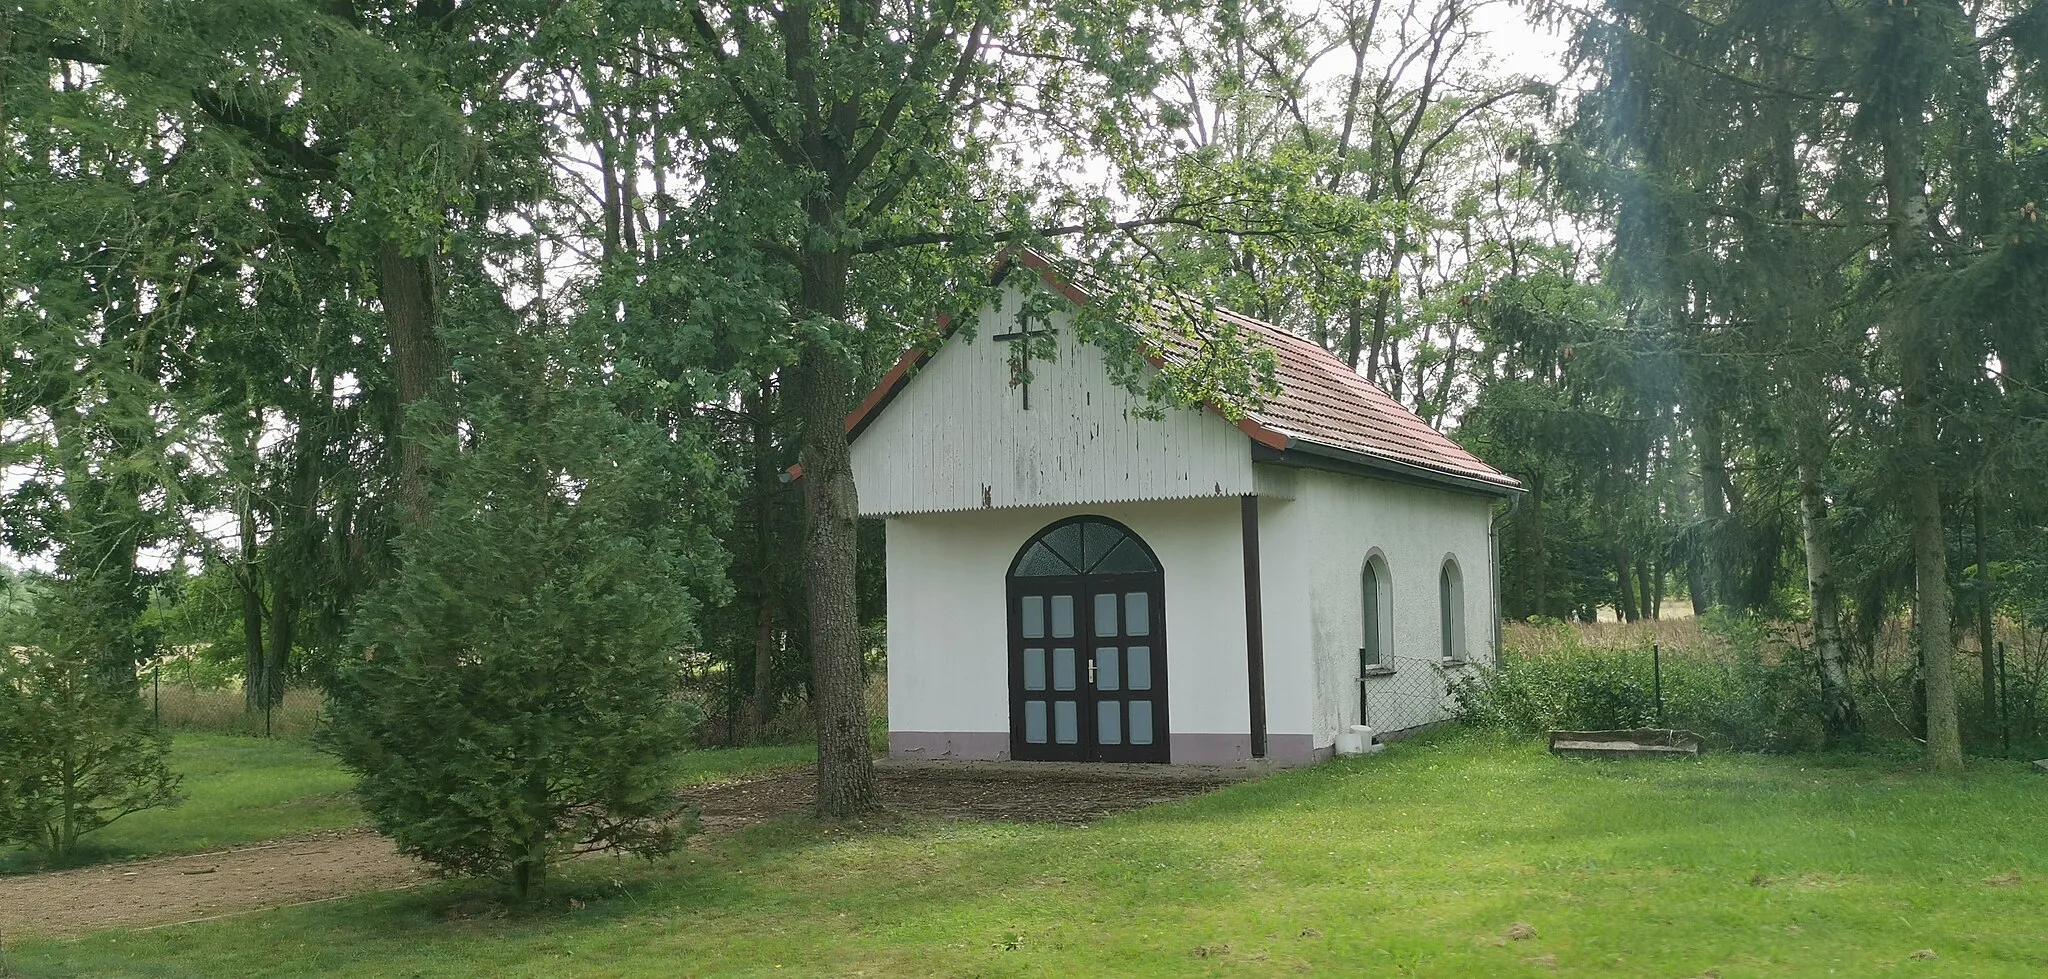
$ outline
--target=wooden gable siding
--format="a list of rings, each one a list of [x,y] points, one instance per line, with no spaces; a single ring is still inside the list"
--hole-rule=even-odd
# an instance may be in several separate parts
[[[1102,352],[1074,337],[1068,311],[1054,312],[1050,323],[1060,338],[1057,361],[1034,361],[1029,410],[1011,381],[1010,343],[994,340],[995,335],[1016,330],[1021,294],[1013,288],[996,311],[979,318],[972,339],[956,333],[860,432],[851,446],[861,513],[872,516],[982,509],[1229,496],[1253,492],[1253,471],[1247,437],[1230,423],[1204,410],[1170,410],[1159,420],[1136,414],[1144,400],[1113,383]]]

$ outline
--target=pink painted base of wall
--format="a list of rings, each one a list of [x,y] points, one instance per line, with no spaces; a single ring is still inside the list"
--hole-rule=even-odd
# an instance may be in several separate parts
[[[900,759],[974,760],[1009,760],[1009,734],[1005,732],[918,732],[892,731],[889,735],[889,757]],[[1169,752],[1172,764],[1215,766],[1243,765],[1253,762],[1249,735],[1207,734],[1171,734]],[[1268,762],[1285,768],[1316,763],[1329,758],[1330,748],[1316,749],[1311,735],[1268,735]]]
[[[890,731],[888,738],[890,758],[903,759],[1009,760],[1009,734],[1005,732],[912,732]]]

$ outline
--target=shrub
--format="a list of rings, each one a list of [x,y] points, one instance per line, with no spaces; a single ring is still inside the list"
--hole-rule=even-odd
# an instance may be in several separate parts
[[[29,646],[0,646],[0,842],[34,846],[47,860],[60,861],[70,856],[81,838],[133,812],[178,804],[179,778],[166,767],[170,738],[154,726],[134,682],[110,679],[47,634]]]
[[[525,899],[556,860],[601,848],[653,856],[675,847],[688,827],[675,789],[697,711],[682,698],[683,661],[698,600],[688,583],[720,580],[710,538],[683,508],[702,491],[675,478],[709,463],[681,452],[659,427],[635,424],[611,408],[601,376],[578,374],[551,357],[522,356],[515,337],[489,358],[461,364],[471,386],[460,446],[451,435],[435,445],[440,498],[400,540],[401,572],[369,596],[355,626],[364,660],[342,668],[327,697],[328,723],[318,738],[359,776],[358,794],[373,824],[405,851],[454,873],[500,875]],[[458,426],[443,418],[429,430],[454,433]]]
[[[1613,646],[1592,645],[1572,626],[1556,622],[1536,630],[1541,654],[1506,648],[1497,667],[1478,667],[1451,687],[1454,715],[1466,723],[1530,734],[1554,730],[1624,729],[1659,725],[1651,639]],[[1820,746],[1817,681],[1799,654],[1753,620],[1712,619],[1706,625],[1715,643],[1662,656],[1663,726],[1692,730],[1716,746],[1739,750],[1790,751]]]

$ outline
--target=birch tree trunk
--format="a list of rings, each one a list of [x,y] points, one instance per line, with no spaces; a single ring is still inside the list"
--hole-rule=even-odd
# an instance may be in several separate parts
[[[1810,611],[1810,627],[1819,664],[1825,727],[1832,738],[1854,733],[1861,726],[1855,707],[1840,625],[1840,598],[1829,545],[1825,535],[1826,503],[1817,466],[1809,458],[1800,464],[1800,505]]]

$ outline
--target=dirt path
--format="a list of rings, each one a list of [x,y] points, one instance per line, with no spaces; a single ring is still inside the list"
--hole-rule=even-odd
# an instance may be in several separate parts
[[[282,906],[413,884],[431,876],[422,865],[397,853],[388,840],[368,831],[355,831],[230,850],[33,875],[0,877],[0,939],[28,934],[71,935],[108,927],[138,927],[186,921],[261,908]]]
[[[0,877],[0,943],[22,935],[69,936],[105,928],[159,926],[419,884],[433,876],[425,866],[396,852],[389,841],[366,830],[283,841],[254,847],[33,875]],[[1243,777],[1243,773],[1181,769],[1144,771],[1002,764],[998,765],[886,766],[879,771],[885,806],[904,813],[929,817],[1080,824],[1111,814],[1206,792]],[[688,790],[683,795],[699,809],[707,837],[725,835],[774,818],[810,809],[815,777],[806,769]]]

